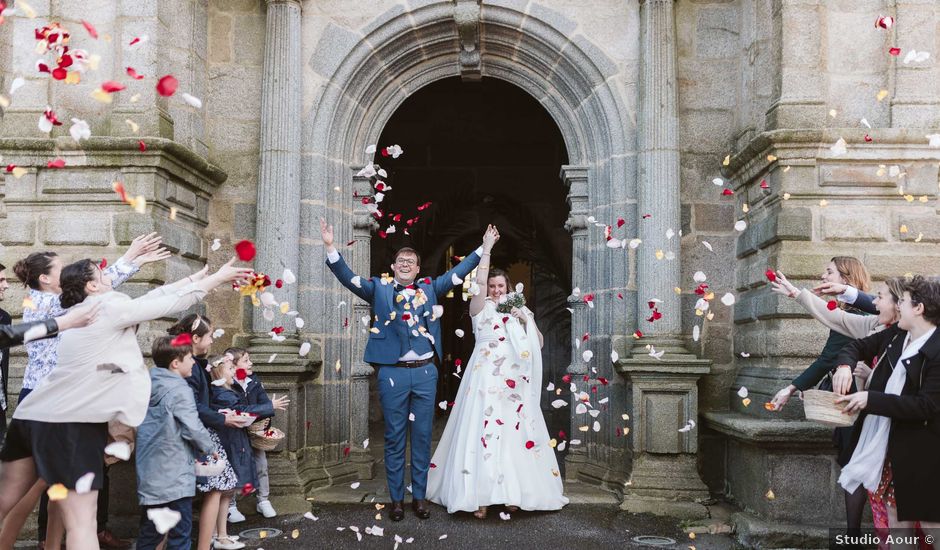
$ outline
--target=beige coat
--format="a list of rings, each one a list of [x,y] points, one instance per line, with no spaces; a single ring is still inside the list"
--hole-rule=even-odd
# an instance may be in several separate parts
[[[856,339],[864,338],[875,332],[882,330],[886,327],[880,324],[877,315],[861,315],[847,312],[839,308],[829,311],[826,301],[817,296],[810,291],[803,289],[794,299],[813,317],[832,330]]]
[[[179,282],[158,288],[136,299],[115,291],[89,297],[83,303],[102,302],[102,307],[96,321],[87,327],[64,331],[59,346],[59,363],[42,385],[31,393],[15,411],[14,418],[47,422],[117,422],[132,427],[140,426],[146,414],[150,395],[150,376],[138,343],[136,332],[139,323],[174,315],[187,309],[203,299],[206,294],[204,290]]]

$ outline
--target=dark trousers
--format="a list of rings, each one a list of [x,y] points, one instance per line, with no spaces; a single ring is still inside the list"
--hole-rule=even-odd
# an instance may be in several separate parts
[[[97,507],[97,529],[99,532],[106,529],[109,513],[109,490],[110,486],[107,465],[104,470],[103,488],[98,492]],[[48,506],[49,502],[47,493],[43,492],[40,500],[38,518],[38,536],[39,540],[45,540],[48,521]],[[32,390],[28,388],[22,388],[18,398],[18,403],[23,401],[31,392]]]
[[[192,516],[192,497],[187,497],[164,504],[141,506],[141,514],[138,537],[136,543],[137,550],[150,550],[155,549],[165,536],[158,533],[155,524],[147,516],[147,510],[157,508],[168,508],[180,513],[181,517],[178,523],[165,534],[168,538],[165,550],[189,550],[191,546]]]
[[[5,434],[7,426],[6,413],[3,409],[0,409],[0,448],[2,448],[5,438]]]

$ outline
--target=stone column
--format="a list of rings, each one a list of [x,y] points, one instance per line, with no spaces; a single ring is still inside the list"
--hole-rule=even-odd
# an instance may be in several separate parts
[[[273,279],[280,277],[284,267],[298,273],[300,209],[301,122],[301,4],[300,0],[267,0],[267,14],[262,85],[260,168],[257,189],[257,208],[256,243],[258,252],[255,266]],[[278,294],[278,298],[294,307],[297,301],[297,285],[286,285]],[[270,324],[263,319],[261,309],[255,307],[252,325],[254,332],[267,332]]]
[[[301,0],[266,0],[267,6],[262,85],[260,164],[257,191],[255,240],[257,251],[254,267],[274,279],[280,278],[285,267],[298,274],[299,253],[301,137],[300,115],[301,105]],[[292,404],[287,413],[276,416],[275,424],[287,433],[286,444],[269,454],[269,470],[271,477],[272,499],[282,513],[299,513],[310,508],[303,497],[303,480],[298,471],[297,453],[302,450],[311,393],[308,388],[321,363],[322,350],[316,341],[306,359],[298,357],[298,349],[305,338],[300,334],[275,344],[266,334],[273,324],[262,317],[262,308],[256,306],[253,310],[251,329],[253,336],[243,337],[256,357],[271,357],[259,368],[273,388],[291,396]],[[287,302],[296,310],[299,284],[292,284],[273,291],[279,302]]]
[[[679,296],[674,289],[680,287],[679,238],[680,217],[676,46],[673,0],[646,0],[641,3],[641,34],[640,111],[638,145],[638,214],[650,216],[639,221],[639,233],[642,243],[637,256],[638,326],[645,336],[636,342],[631,357],[618,361],[618,370],[626,376],[632,389],[633,416],[633,469],[622,508],[632,511],[687,516],[704,516],[706,509],[693,501],[709,496],[698,474],[696,465],[697,439],[694,433],[677,431],[691,419],[698,421],[696,380],[709,370],[709,361],[698,359],[683,348]],[[661,300],[657,306],[663,317],[653,323],[640,321],[649,315],[648,301],[654,298]],[[650,357],[647,344],[666,354],[659,358]],[[676,234],[670,239],[666,234],[671,229]]]

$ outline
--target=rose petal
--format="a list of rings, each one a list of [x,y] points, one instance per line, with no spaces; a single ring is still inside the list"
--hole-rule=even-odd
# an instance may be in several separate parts
[[[303,342],[299,350],[299,355],[300,357],[304,357],[310,352],[311,348],[311,344],[308,342]]]
[[[166,97],[172,96],[176,92],[179,82],[173,75],[166,75],[160,78],[156,86],[156,89],[159,95]]]
[[[242,240],[235,244],[234,249],[240,261],[249,262],[253,260],[256,254],[256,249],[254,243],[249,240]]]
[[[187,93],[182,93],[181,96],[186,103],[193,107],[197,109],[202,109],[202,101],[198,98],[191,95]]]
[[[106,81],[101,84],[101,88],[104,92],[108,93],[112,93],[120,91],[126,89],[126,86],[120,83],[113,81]]]
[[[126,74],[132,78],[136,80],[140,80],[144,78],[144,75],[137,73],[135,69],[131,67],[126,67]]]

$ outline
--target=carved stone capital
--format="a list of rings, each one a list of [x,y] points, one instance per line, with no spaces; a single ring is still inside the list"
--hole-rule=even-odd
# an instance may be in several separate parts
[[[456,0],[454,8],[454,20],[456,24],[460,43],[459,60],[462,79],[466,81],[477,81],[481,79],[480,29],[481,21],[481,0]]]

